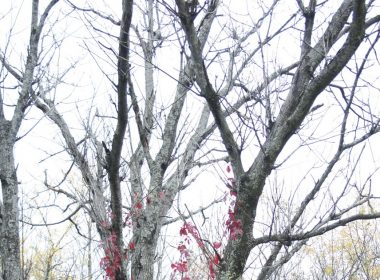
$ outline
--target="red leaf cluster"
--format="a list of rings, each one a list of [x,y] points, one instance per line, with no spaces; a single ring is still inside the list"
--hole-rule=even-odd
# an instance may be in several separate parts
[[[178,246],[177,248],[180,253],[180,260],[177,262],[171,264],[171,268],[173,269],[173,274],[177,273],[177,272],[181,274],[181,280],[190,280],[190,276],[189,278],[186,273],[188,272],[188,259],[190,256],[190,254],[186,246],[182,241]]]
[[[179,262],[173,263],[171,264],[171,268],[172,268],[174,272],[186,273],[188,270],[187,261],[181,261]],[[188,276],[187,278],[189,278]]]
[[[214,249],[219,249],[221,247],[222,243],[220,242],[214,242],[213,245]]]
[[[189,223],[184,223],[180,230],[180,236],[185,236],[185,242],[186,240],[189,244],[190,242],[190,236],[192,236],[195,240],[200,248],[204,248],[205,245],[204,244],[200,236],[198,229],[193,224]]]
[[[228,230],[230,234],[230,237],[228,237],[232,240],[235,240],[240,236],[243,234],[242,224],[240,220],[235,218],[235,212],[231,211],[231,208],[228,213],[229,217],[226,222],[226,225]]]
[[[180,280],[190,280],[190,278],[187,274],[188,270],[188,261],[190,257],[190,254],[185,244],[190,244],[191,240],[195,240],[198,247],[201,248],[205,248],[205,243],[204,243],[196,226],[190,223],[184,223],[184,225],[180,228],[179,233],[182,238],[183,236],[183,241],[179,244],[177,248],[180,253],[180,261],[172,264],[171,267],[174,273],[178,272],[182,273]],[[216,275],[216,269],[220,262],[220,257],[218,253],[213,256],[207,256],[208,261],[209,275],[209,279],[215,279]],[[215,242],[211,244],[215,251],[223,245],[221,242]]]
[[[122,255],[119,250],[116,244],[117,238],[116,234],[112,233],[108,238],[106,244],[103,244],[103,246],[106,246],[105,250],[105,255],[100,261],[100,265],[104,270],[106,274],[106,279],[113,280],[114,280],[116,276],[116,272],[120,269],[121,265],[121,261]]]
[[[228,164],[226,169],[227,173],[230,173],[231,171],[231,166],[229,165]]]
[[[129,251],[130,249],[131,251],[135,249],[135,243],[131,241],[128,246],[129,247]]]

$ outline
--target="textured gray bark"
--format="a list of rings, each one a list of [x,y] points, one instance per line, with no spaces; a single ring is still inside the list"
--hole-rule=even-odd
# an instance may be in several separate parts
[[[3,118],[0,122],[0,179],[2,190],[2,200],[3,204],[2,211],[2,222],[0,230],[0,240],[1,246],[0,253],[3,271],[3,279],[17,280],[21,279],[20,253],[19,230],[19,225],[18,221],[19,217],[18,202],[18,184],[13,152],[15,140],[15,135],[11,128],[11,123]]]

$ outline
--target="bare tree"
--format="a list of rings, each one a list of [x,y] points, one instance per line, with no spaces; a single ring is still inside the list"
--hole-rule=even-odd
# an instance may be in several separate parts
[[[154,66],[153,58],[162,38],[158,31],[161,26],[157,18],[154,22],[155,12],[160,7],[152,1],[147,2],[147,21],[144,27],[146,37],[140,34],[139,26],[133,26],[138,42],[143,54],[145,85],[145,102],[144,113],[142,113],[131,74],[130,47],[130,33],[132,13],[132,1],[124,1],[122,7],[123,13],[119,22],[91,8],[80,8],[71,3],[75,9],[95,14],[101,18],[120,27],[119,44],[117,59],[118,82],[114,84],[117,92],[117,101],[115,105],[117,109],[117,123],[113,133],[112,142],[108,139],[98,140],[90,127],[86,129],[86,137],[94,148],[95,161],[86,159],[90,154],[81,151],[64,119],[41,86],[41,91],[35,101],[37,105],[59,128],[65,141],[67,151],[73,159],[90,191],[90,204],[82,198],[58,188],[51,188],[57,192],[64,193],[83,207],[96,223],[106,254],[110,255],[109,267],[117,264],[116,268],[109,268],[114,279],[126,279],[127,271],[126,254],[130,254],[132,279],[153,279],[156,249],[161,230],[169,211],[178,192],[186,187],[184,183],[191,169],[195,166],[194,158],[202,143],[214,129],[213,125],[208,125],[209,110],[206,104],[203,108],[198,123],[184,148],[179,140],[190,131],[182,128],[178,131],[179,120],[182,116],[187,91],[191,88],[193,75],[190,61],[181,67],[178,77],[175,96],[164,124],[158,124],[155,105],[156,93],[153,74]],[[125,163],[121,163],[121,148],[128,143],[124,136],[128,123],[130,111],[126,99],[130,99],[139,135],[139,143],[135,147],[131,140],[132,148],[128,159],[122,159],[127,163],[130,189],[123,194],[129,195],[130,211],[127,218],[123,214],[123,208],[120,184]],[[204,46],[214,15],[215,7],[211,5],[208,9],[201,31]],[[123,225],[128,217],[132,219],[132,236],[129,243],[135,245],[129,250],[124,244],[122,231]],[[156,145],[151,139],[155,129],[159,131],[162,144],[154,158],[150,146]],[[110,198],[108,198],[103,185],[104,171],[108,176],[107,184],[110,188]],[[142,180],[142,171],[145,166],[144,161],[148,170],[149,181]],[[90,162],[96,162],[96,166],[92,166]],[[109,212],[108,201],[111,205]],[[170,165],[173,170],[168,171]]]
[[[345,105],[337,152],[315,185],[302,201],[284,229],[276,234],[270,233],[259,238],[253,238],[253,228],[260,200],[268,177],[276,166],[276,162],[285,145],[294,137],[311,111],[315,100],[333,81],[349,62],[360,45],[367,38],[366,29],[374,22],[378,22],[379,17],[367,18],[367,13],[374,1],[343,1],[334,13],[330,21],[325,27],[323,34],[316,39],[314,32],[317,7],[325,4],[311,0],[306,7],[302,1],[296,1],[305,23],[299,58],[289,89],[284,101],[279,104],[280,108],[277,115],[273,115],[273,109],[268,102],[265,113],[266,121],[265,126],[267,132],[260,145],[260,150],[251,165],[245,169],[242,157],[242,150],[223,112],[223,95],[211,84],[197,31],[194,25],[194,18],[188,1],[176,0],[179,18],[187,39],[195,69],[197,83],[200,88],[201,95],[207,101],[216,123],[229,156],[235,176],[237,196],[235,212],[236,218],[241,224],[241,236],[235,240],[229,240],[219,267],[218,279],[240,279],[243,273],[251,251],[260,244],[271,242],[271,251],[257,279],[267,279],[278,265],[285,263],[292,254],[291,250],[282,257],[280,253],[287,241],[302,241],[357,219],[371,219],[379,217],[379,213],[357,215],[342,217],[348,210],[368,200],[366,196],[347,209],[340,211],[334,207],[329,216],[322,220],[310,230],[302,229],[296,230],[299,222],[307,207],[320,190],[327,177],[343,153],[379,131],[378,116],[372,115],[373,120],[367,123],[367,131],[360,137],[355,138],[352,142],[346,140],[347,128],[347,119],[352,109],[352,100],[355,93],[355,84],[350,97]],[[333,47],[345,33],[348,33],[339,47]],[[358,80],[363,68],[359,67],[356,73],[356,81]],[[250,124],[254,130],[258,120],[254,118]],[[234,85],[234,80],[226,80],[230,85]],[[323,63],[331,52],[331,59]]]
[[[223,1],[131,1],[124,0],[121,6],[122,15],[114,15],[97,7],[67,1],[70,6],[81,15],[95,42],[95,47],[85,46],[114,90],[109,96],[112,111],[97,103],[89,112],[88,120],[83,120],[85,138],[78,140],[48,89],[48,81],[39,81],[38,93],[34,99],[38,107],[60,130],[66,151],[80,172],[87,189],[86,195],[67,191],[63,185],[54,187],[46,180],[45,185],[53,191],[63,194],[75,203],[88,214],[95,223],[106,257],[102,264],[108,276],[115,279],[155,279],[154,268],[160,258],[158,246],[163,227],[173,222],[191,220],[207,206],[195,211],[174,204],[181,193],[196,180],[198,167],[221,166],[220,161],[230,162],[234,176],[221,183],[237,198],[229,213],[228,228],[229,234],[223,251],[212,245],[211,237],[203,236],[200,230],[185,223],[182,233],[191,231],[207,261],[213,260],[209,273],[218,279],[241,279],[252,262],[256,279],[268,279],[280,267],[286,264],[310,238],[359,219],[374,219],[380,216],[379,212],[351,215],[351,210],[373,199],[368,181],[359,186],[352,184],[352,174],[358,170],[358,165],[340,161],[347,155],[358,161],[361,155],[356,152],[369,138],[379,132],[379,115],[377,106],[365,100],[362,86],[371,86],[362,76],[374,58],[379,32],[376,26],[380,19],[375,10],[375,1],[309,1],[307,6],[300,0],[290,5],[277,0],[266,6],[260,1],[247,1],[248,12],[234,14]],[[313,136],[322,119],[317,113],[330,105],[314,104],[317,97],[327,104],[334,104],[335,116],[341,120],[332,131],[334,154],[321,160],[321,167],[312,166],[313,172],[305,172],[304,176],[309,178],[304,189],[292,187],[288,196],[274,182],[273,170],[279,171],[295,155],[288,145],[313,149],[313,141],[327,143],[328,138]],[[347,167],[342,190],[331,190],[329,180],[342,165]],[[285,49],[285,54],[275,48],[277,44]],[[186,262],[179,270],[186,272]],[[179,216],[170,219],[173,211]],[[209,206],[220,200],[216,198]]]
[[[58,0],[51,0],[41,15],[39,15],[39,1],[37,0],[32,2],[29,44],[26,50],[26,61],[24,66],[24,70],[20,70],[11,63],[8,58],[7,48],[1,50],[0,56],[1,66],[0,123],[0,178],[2,190],[2,199],[0,202],[0,239],[1,247],[0,251],[1,269],[2,269],[0,277],[11,280],[21,279],[20,251],[19,230],[19,216],[18,201],[19,191],[17,175],[17,170],[14,158],[14,148],[15,144],[19,139],[18,135],[21,124],[29,107],[32,105],[32,93],[36,80],[36,68],[41,62],[39,58],[41,34],[50,11],[57,4]],[[8,107],[13,109],[12,116],[8,119],[10,109]]]

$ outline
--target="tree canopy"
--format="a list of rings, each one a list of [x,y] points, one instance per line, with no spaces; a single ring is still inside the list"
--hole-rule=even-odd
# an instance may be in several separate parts
[[[111,280],[196,279],[288,279],[286,272],[315,239],[361,220],[374,220],[380,217],[376,188],[380,159],[376,149],[380,129],[378,41],[380,37],[379,0],[297,0],[293,1],[157,0],[123,0],[118,2],[62,0],[34,1],[29,4],[15,0],[0,9],[0,18],[6,31],[0,40],[0,178],[1,186],[0,211],[0,280],[41,279],[96,279],[100,275]],[[377,264],[363,258],[351,263],[366,265],[365,271],[377,272]],[[45,244],[32,244],[38,235],[45,236]],[[326,266],[314,273],[335,273]],[[361,249],[360,238],[353,238]],[[365,206],[371,211],[359,211]]]

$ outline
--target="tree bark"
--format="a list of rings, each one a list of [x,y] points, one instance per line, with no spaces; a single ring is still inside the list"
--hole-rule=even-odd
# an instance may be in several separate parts
[[[0,245],[1,265],[3,269],[2,274],[3,279],[12,280],[17,280],[21,279],[20,252],[19,229],[19,225],[18,221],[19,217],[18,200],[18,183],[14,161],[14,151],[13,153],[15,139],[10,130],[11,126],[9,121],[3,119],[0,122],[0,179],[2,190],[2,211],[0,219]]]

